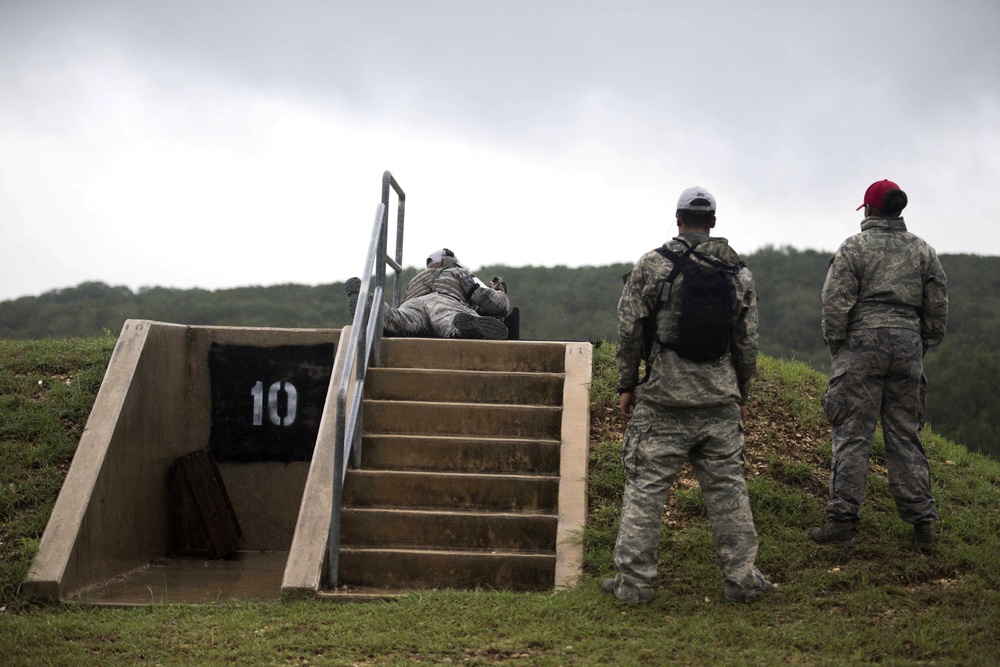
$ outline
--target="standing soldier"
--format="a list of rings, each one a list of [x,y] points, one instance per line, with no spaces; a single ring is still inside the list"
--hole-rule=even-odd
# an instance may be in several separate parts
[[[864,495],[869,456],[876,423],[881,416],[890,490],[903,521],[914,525],[914,543],[920,550],[930,550],[934,542],[932,522],[938,519],[931,493],[928,462],[919,436],[925,413],[926,382],[922,367],[922,354],[943,340],[948,310],[946,277],[934,249],[908,230],[901,215],[908,196],[893,182],[884,180],[873,183],[864,194],[862,231],[846,240],[832,259],[822,293],[823,308],[822,323],[824,338],[832,353],[831,376],[823,407],[832,427],[832,465],[825,526],[810,529],[810,535],[816,542],[852,545]]]
[[[725,578],[724,595],[728,600],[747,601],[758,599],[774,588],[755,566],[758,542],[743,474],[744,458],[742,426],[750,381],[755,374],[758,349],[757,301],[752,275],[725,239],[708,236],[715,224],[716,201],[704,188],[694,187],[682,192],[675,211],[679,234],[667,244],[642,256],[628,277],[618,305],[618,333],[617,364],[621,412],[630,419],[623,441],[623,461],[626,479],[620,528],[614,555],[618,575],[602,582],[601,590],[629,603],[651,601],[664,504],[672,482],[685,460],[690,460],[708,509],[717,557]],[[645,355],[647,379],[640,381],[638,368]]]

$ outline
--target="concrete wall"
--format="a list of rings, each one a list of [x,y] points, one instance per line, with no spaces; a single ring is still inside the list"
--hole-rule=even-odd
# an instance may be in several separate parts
[[[590,416],[590,385],[592,378],[592,345],[588,343],[567,343],[565,350],[565,374],[561,433],[559,506],[556,555],[555,588],[562,588],[576,585],[582,572],[583,562],[583,532],[586,522]]]
[[[219,468],[244,535],[244,549],[288,551],[291,544],[303,490],[310,466],[310,461],[293,461],[286,463],[267,462],[249,463],[220,463]],[[211,427],[211,385],[208,366],[209,351],[213,343],[268,348],[290,345],[308,345],[339,342],[341,330],[196,327],[188,327],[188,364],[191,419],[190,452],[208,445]]]
[[[327,580],[328,550],[333,514],[333,482],[336,470],[335,457],[335,446],[337,423],[342,418],[337,405],[339,383],[346,366],[352,369],[345,399],[348,413],[358,390],[354,371],[346,357],[352,326],[345,326],[341,333],[344,344],[338,345],[324,411],[306,483],[303,490],[292,542],[281,585],[282,597],[314,597]]]
[[[176,458],[207,446],[211,429],[211,405],[208,351],[213,342],[258,346],[339,343],[339,330],[259,329],[219,327],[190,327],[130,319],[124,326],[70,468],[25,584],[26,591],[40,597],[60,599],[75,590],[104,580],[167,555],[171,547],[171,477]],[[289,549],[309,462],[286,464],[265,463],[229,464],[219,466],[245,536],[244,548],[258,550],[285,550]]]

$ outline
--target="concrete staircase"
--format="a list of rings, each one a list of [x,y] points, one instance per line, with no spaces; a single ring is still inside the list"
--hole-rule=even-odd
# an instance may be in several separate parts
[[[543,590],[574,583],[583,553],[573,533],[582,529],[586,505],[585,490],[588,420],[586,404],[580,409],[580,372],[572,373],[574,386],[567,386],[567,358],[578,367],[585,365],[585,383],[590,380],[590,345],[583,344],[424,339],[384,339],[379,367],[369,369],[365,389],[361,468],[349,471],[344,490],[339,578],[341,586],[396,589],[417,588],[484,588],[523,590]],[[574,403],[572,411],[564,409],[568,395]]]

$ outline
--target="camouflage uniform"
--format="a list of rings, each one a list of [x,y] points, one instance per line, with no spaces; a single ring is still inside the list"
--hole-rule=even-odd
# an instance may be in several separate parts
[[[938,519],[930,489],[928,462],[920,438],[925,408],[926,385],[922,367],[922,354],[943,340],[948,310],[946,277],[933,248],[907,230],[903,218],[867,217],[861,224],[862,232],[844,241],[831,262],[823,289],[823,335],[833,354],[830,383],[824,398],[824,409],[832,427],[833,455],[827,516],[832,521],[857,522],[863,498],[872,438],[879,416],[882,422],[890,489],[901,517],[906,523],[917,524]]]
[[[427,268],[416,275],[409,283],[399,308],[385,308],[384,329],[386,334],[402,336],[419,336],[432,334],[445,338],[460,337],[459,332],[454,323],[455,317],[459,312],[499,316],[506,315],[509,309],[509,301],[506,293],[484,286],[467,268],[456,266],[445,268]]]
[[[654,250],[642,256],[628,278],[618,305],[619,339],[616,359],[620,391],[636,389],[637,403],[624,437],[623,454],[626,482],[619,534],[615,549],[615,595],[621,600],[636,601],[643,594],[649,595],[656,569],[664,502],[682,462],[690,459],[709,513],[717,557],[727,582],[743,589],[762,589],[765,579],[754,565],[758,544],[743,473],[743,440],[739,404],[746,402],[748,387],[755,372],[758,347],[757,301],[751,272],[744,267],[736,276],[736,296],[733,318],[735,325],[729,354],[715,362],[697,363],[685,359],[658,341],[667,339],[678,321],[680,299],[672,299],[657,313],[661,289],[672,268],[672,262]],[[697,250],[736,266],[740,259],[724,239],[686,232],[667,245],[678,253],[685,248],[678,239],[698,245]],[[640,384],[639,369],[642,356],[644,323],[656,311],[657,340],[652,342],[649,380]],[[679,277],[672,288],[677,292],[683,285]]]

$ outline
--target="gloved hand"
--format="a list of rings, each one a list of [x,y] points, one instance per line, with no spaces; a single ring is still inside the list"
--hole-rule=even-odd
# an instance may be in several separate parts
[[[498,276],[494,276],[490,282],[490,287],[495,290],[501,291],[507,294],[507,287],[506,283],[502,278]]]

